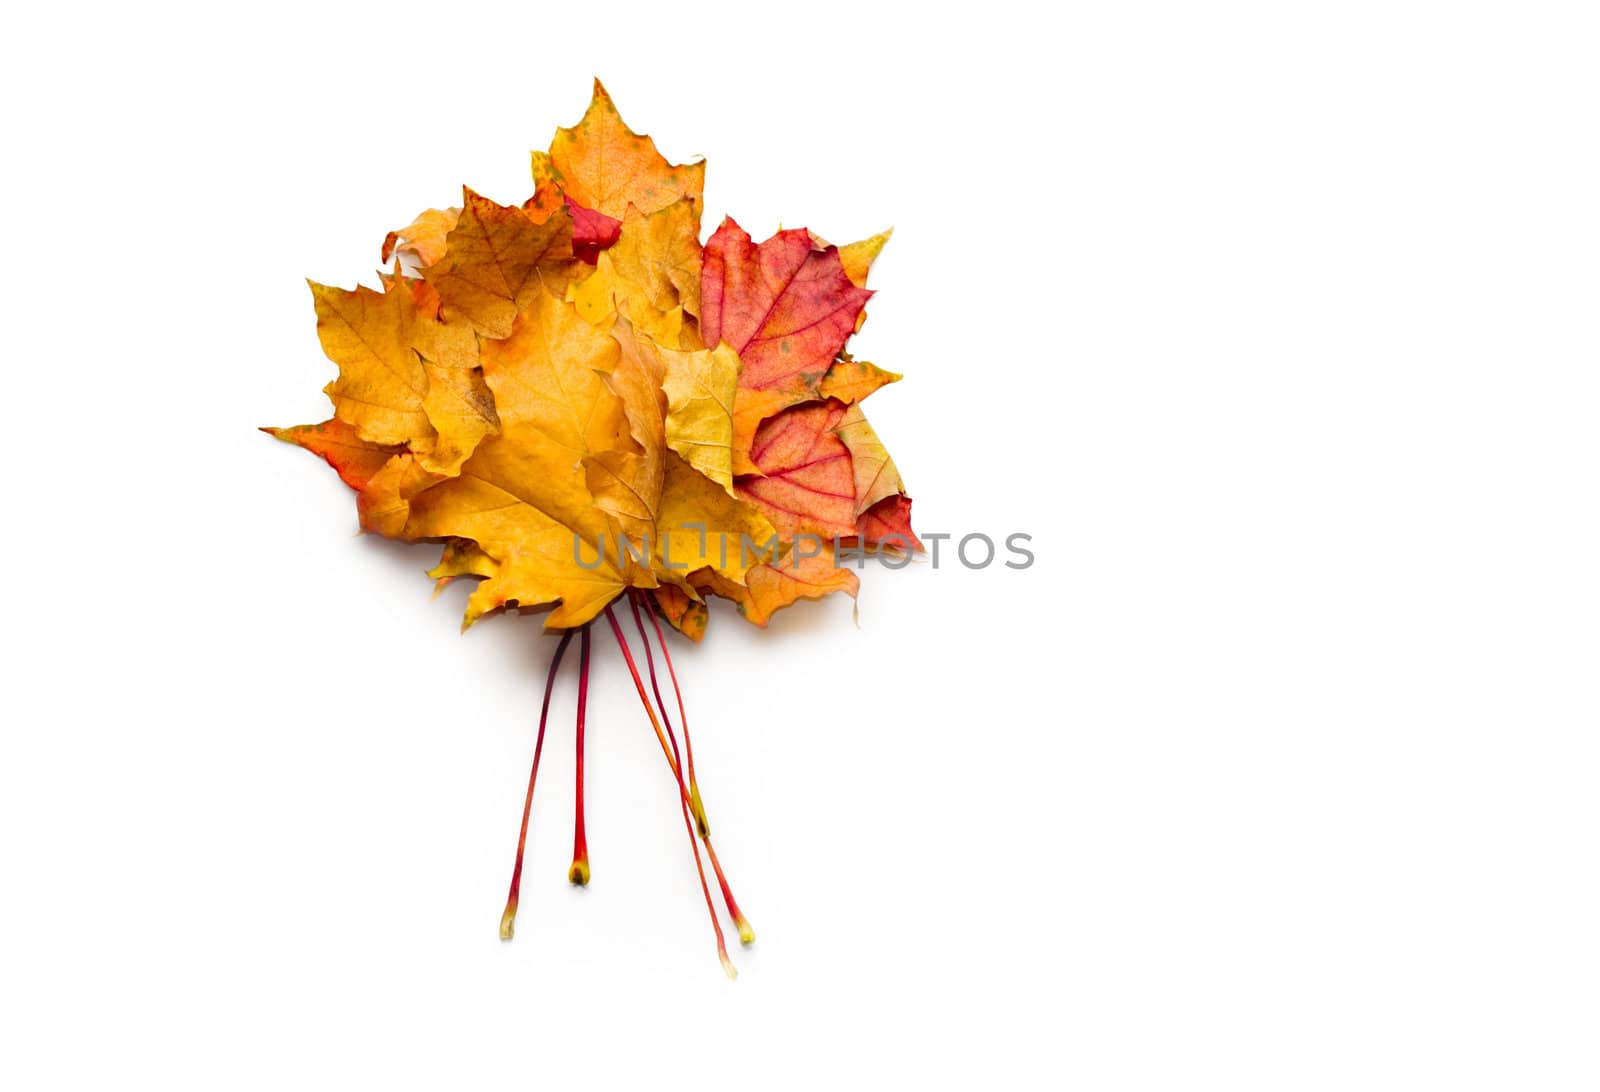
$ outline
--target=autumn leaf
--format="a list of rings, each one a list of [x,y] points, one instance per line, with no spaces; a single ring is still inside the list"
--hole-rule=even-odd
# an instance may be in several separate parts
[[[367,487],[373,478],[393,456],[405,450],[404,446],[376,444],[362,439],[353,426],[336,418],[314,425],[279,428],[266,427],[261,430],[279,439],[302,447],[322,457],[349,487],[359,492]]]
[[[866,288],[870,268],[892,236],[891,229],[839,248],[841,264],[847,276],[853,284],[861,288]]]
[[[431,452],[438,436],[422,405],[429,384],[422,358],[413,343],[418,317],[410,288],[402,284],[380,294],[362,286],[350,292],[309,282],[316,308],[318,335],[327,356],[339,366],[339,377],[324,389],[333,403],[336,415],[364,439],[374,443],[404,445],[413,441]]]
[[[819,553],[813,557],[802,555],[800,544],[795,544],[787,555],[772,563],[753,567],[746,575],[747,594],[738,601],[740,612],[749,622],[765,627],[776,612],[803,599],[818,599],[835,592],[843,592],[854,598],[860,583],[854,571],[836,565],[831,547],[823,544]]]
[[[664,426],[666,443],[700,473],[732,491],[733,404],[737,390],[739,363],[738,355],[724,343],[713,349],[668,354],[666,371],[662,385],[669,404]]]
[[[738,477],[735,491],[762,511],[786,539],[806,533],[824,537],[850,536],[855,530],[857,511],[851,452],[835,430],[847,411],[842,403],[830,401],[797,405],[765,421],[757,432],[750,455],[760,474]]]
[[[820,397],[818,387],[837,360],[871,293],[849,280],[836,248],[818,242],[804,229],[782,231],[759,245],[730,218],[725,221],[707,244],[703,261],[701,335],[709,345],[723,340],[740,355],[741,369],[734,409],[733,470],[737,475],[761,472],[748,455],[760,423],[788,406]]]
[[[896,465],[858,406],[831,400],[794,406],[765,421],[757,432],[750,457],[760,473],[738,478],[734,490],[761,510],[786,538],[806,534],[849,539],[857,536],[871,546],[889,542],[914,550],[922,546],[910,528],[910,504]]]
[[[817,389],[817,397],[825,399],[833,399],[846,403],[858,402],[883,386],[901,379],[900,375],[887,371],[867,362],[841,359],[832,364],[819,383]]]
[[[596,256],[594,273],[569,288],[568,297],[593,324],[609,328],[619,310],[627,310],[632,323],[665,348],[693,349],[701,347],[694,318],[700,307],[701,248],[695,234],[698,217],[692,200],[684,199],[646,216],[631,208],[616,244]]]
[[[747,569],[760,559],[745,547],[748,542],[758,546],[776,540],[777,530],[758,508],[733,496],[694,469],[674,452],[667,457],[656,541],[656,572],[660,578],[686,587],[692,580],[687,574],[709,569],[736,586],[743,583]]]
[[[586,480],[596,506],[612,516],[621,534],[643,543],[655,532],[663,480],[666,449],[662,386],[667,366],[663,351],[624,318],[617,318],[611,334],[620,351],[615,363],[603,372],[607,386],[620,403],[633,443],[632,451],[618,444],[585,457]]]
[[[463,209],[455,227],[446,236],[446,252],[423,272],[426,279],[436,290],[447,308],[464,317],[474,328],[491,337],[505,338],[521,305],[536,291],[560,291],[573,271],[573,226],[570,212],[561,208],[539,223],[522,208],[501,206],[467,189],[464,193]]]
[[[530,157],[530,168],[535,190],[521,207],[537,222],[543,222],[558,209],[570,208],[568,199],[562,190],[555,168],[547,151],[534,150]]]
[[[472,538],[495,563],[493,575],[478,585],[469,599],[464,629],[487,613],[513,602],[527,606],[557,604],[546,623],[551,628],[575,626],[590,620],[627,586],[624,575],[595,549],[586,552],[576,546],[572,529],[508,487],[515,486],[502,463],[465,469],[461,476],[419,494],[410,504],[410,514],[398,537],[409,540],[427,540],[452,536]],[[591,558],[597,562],[592,569],[580,563]]]
[[[655,604],[663,619],[691,640],[698,642],[703,639],[709,612],[704,601],[690,597],[689,593],[673,584],[664,584],[652,591]]]
[[[391,457],[357,494],[357,508],[359,523],[363,531],[395,538],[402,537],[409,516],[412,499],[433,486],[449,479],[427,470],[412,452],[402,452]]]
[[[407,444],[428,471],[453,473],[481,440],[497,427],[495,409],[478,369],[476,342],[470,330],[438,321],[438,297],[420,282],[395,282],[382,294],[362,287],[350,292],[311,283],[318,319],[318,330],[325,352],[340,368],[340,376],[326,388],[339,419],[352,426],[359,437],[377,444]]]
[[[465,625],[511,602],[527,606],[559,604],[546,623],[552,627],[583,624],[624,588],[633,572],[604,560],[600,544],[612,527],[589,493],[579,472],[584,459],[618,448],[627,429],[621,401],[606,387],[600,371],[613,366],[619,351],[614,340],[595,331],[566,304],[541,290],[530,298],[507,339],[484,344],[483,370],[501,415],[502,429],[463,465],[459,475],[433,485],[410,498],[407,520],[396,536],[410,540],[452,538],[474,541],[498,566],[470,597]]]
[[[868,423],[859,405],[850,405],[832,427],[835,434],[849,451],[849,460],[854,480],[855,513],[860,514],[885,498],[903,492],[903,484],[898,471],[886,448]]]
[[[461,212],[460,208],[424,210],[408,227],[389,232],[382,245],[380,262],[387,264],[395,253],[409,253],[415,255],[423,266],[431,265],[445,253],[447,235],[455,227]]]
[[[464,576],[480,578],[494,577],[499,569],[499,563],[474,542],[467,539],[446,539],[440,561],[433,569],[428,570],[427,575],[435,581],[435,597],[457,579]]]
[[[607,249],[617,242],[621,232],[622,222],[597,211],[578,204],[569,197],[565,202],[566,208],[572,219],[572,246],[575,256],[590,265],[596,264],[600,252]]]
[[[857,287],[866,288],[870,268],[893,234],[891,229],[839,248],[841,264],[847,276]],[[864,309],[857,317],[854,332],[859,332],[866,319],[866,313]],[[812,238],[815,245],[822,246],[829,245],[813,232]]]
[[[860,514],[857,520],[858,539],[868,546],[892,545],[921,552],[923,545],[910,526],[912,499],[900,492],[881,500]]]
[[[854,361],[841,354],[841,359],[835,361],[815,384],[797,389],[751,389],[737,385],[731,415],[732,437],[730,445],[730,460],[735,474],[761,474],[761,469],[752,459],[750,454],[756,431],[763,423],[787,408],[811,401],[831,399],[845,403],[857,402],[883,386],[898,380],[900,376],[867,363]]]
[[[530,158],[533,192],[521,205],[501,205],[465,187],[460,208],[429,209],[382,240],[381,290],[311,285],[319,341],[338,373],[325,389],[334,413],[320,424],[265,430],[324,459],[354,492],[359,525],[369,534],[440,545],[434,591],[470,581],[462,628],[503,609],[538,612],[561,639],[551,665],[527,797],[530,804],[556,667],[574,638],[579,652],[578,787],[571,880],[583,884],[591,876],[583,818],[583,730],[592,629],[598,622],[614,634],[673,777],[724,966],[732,974],[704,866],[709,864],[729,917],[745,944],[754,939],[713,847],[664,628],[701,640],[710,618],[707,599],[723,598],[756,627],[795,603],[859,591],[859,578],[835,553],[842,546],[919,551],[904,481],[860,403],[900,376],[850,355],[846,344],[864,319],[868,273],[889,232],[836,248],[802,227],[757,243],[730,218],[702,245],[700,234],[704,164],[672,165],[646,136],[630,131],[598,80],[586,114]],[[500,933],[509,940],[517,908],[522,858],[520,846]],[[643,642],[643,672],[624,635],[619,607]]]
[[[604,512],[597,507],[585,481],[584,462],[608,451],[632,450],[623,403],[601,377],[613,368],[621,352],[615,339],[585,323],[572,306],[540,290],[529,299],[526,310],[518,315],[508,338],[483,342],[483,370],[500,415],[502,430],[461,472],[485,475],[568,527],[591,544],[616,530]]]
[[[747,571],[744,585],[736,584],[713,570],[700,570],[690,577],[695,586],[733,600],[741,616],[757,626],[766,627],[776,612],[803,599],[819,599],[838,590],[855,597],[860,582],[853,571],[836,565],[831,547],[822,543],[816,555],[804,554],[796,545],[770,561],[754,565]]]
[[[836,247],[816,247],[805,229],[781,231],[762,244],[754,244],[748,234],[729,217],[706,245],[702,273],[702,336],[707,343],[727,342],[742,358],[740,385],[743,389],[806,391],[827,371],[855,327],[856,318],[872,292],[853,284],[843,270]]]
[[[610,252],[620,299],[640,298],[658,312],[665,313],[681,306],[688,315],[699,316],[701,309],[702,249],[698,241],[699,214],[696,200],[685,197],[647,215],[630,206],[617,242]]]
[[[630,205],[647,215],[683,197],[701,200],[705,167],[704,162],[674,167],[660,155],[652,138],[629,130],[600,81],[595,80],[591,104],[581,121],[573,128],[558,128],[549,150],[549,164],[565,195],[572,201],[620,221]]]

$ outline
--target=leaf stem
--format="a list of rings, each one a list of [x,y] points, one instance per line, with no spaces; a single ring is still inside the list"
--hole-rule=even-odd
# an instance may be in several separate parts
[[[689,838],[706,904],[716,937],[719,960],[729,978],[737,978],[737,971],[727,953],[725,940],[705,876],[693,821],[690,816],[689,795],[678,764],[674,759],[656,712],[646,694],[643,683],[625,636],[609,603],[605,612],[635,684],[638,695],[671,767],[679,789],[681,811],[686,832]]]
[[[573,860],[569,869],[569,881],[576,885],[587,885],[591,876],[587,850],[584,808],[584,748],[586,705],[591,639],[589,625],[585,624],[581,629],[580,660],[576,725],[575,761],[576,783]]]
[[[755,940],[754,931],[738,906],[711,841],[709,826],[695,776],[692,745],[683,699],[661,626],[649,603],[645,600],[642,610],[650,617],[675,693],[684,740],[684,769],[687,775],[690,808],[695,818],[701,839],[704,843],[729,915],[739,932],[741,944],[749,947]],[[635,621],[645,646],[647,665],[654,694],[677,758],[676,742],[657,682],[649,641],[640,617],[642,593],[635,593],[632,603]]]
[[[671,720],[663,702],[653,661],[653,656],[647,634],[643,624],[637,596],[629,596],[629,605],[644,648],[648,674],[655,703],[671,747],[671,759],[675,772],[682,767],[683,758],[679,751]],[[694,801],[695,794],[690,790],[690,808],[702,836],[706,829],[703,814]]]
[[[551,661],[540,714],[539,724],[522,815],[514,866],[507,900],[500,924],[500,937],[504,940],[512,940],[514,933],[514,923],[517,912],[527,833],[548,715],[554,684],[560,664],[574,632],[569,629],[563,635]]]

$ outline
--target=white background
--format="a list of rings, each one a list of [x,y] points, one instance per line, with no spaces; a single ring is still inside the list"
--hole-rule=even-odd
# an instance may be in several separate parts
[[[270,6],[32,5],[8,15],[4,66],[6,686],[0,789],[0,1083],[10,1088],[993,1087],[1112,1089],[1592,1089],[1600,1082],[1597,726],[1596,304],[1600,266],[1597,29],[1582,4],[1122,5],[1052,10],[999,2],[891,15],[865,4]],[[527,196],[527,152],[582,115],[594,74],[673,160],[709,157],[707,230],[729,212],[760,238],[783,222],[845,241],[894,225],[857,353],[907,376],[868,407],[908,479],[921,531],[1033,534],[1033,569],[867,571],[856,628],[847,599],[796,607],[760,633],[719,608],[703,647],[677,650],[717,845],[760,937],[732,985],[720,974],[667,772],[607,635],[598,636],[589,748],[592,887],[569,889],[571,672],[553,713],[515,942],[496,939],[549,641],[532,619],[500,618],[458,637],[463,589],[429,600],[430,551],[359,538],[349,493],[319,462],[253,430],[322,419],[327,379],[304,279],[373,284],[382,234],[470,185],[506,203]]]

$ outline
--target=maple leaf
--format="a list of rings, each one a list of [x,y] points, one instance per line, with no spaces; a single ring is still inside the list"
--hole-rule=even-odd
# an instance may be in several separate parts
[[[703,639],[708,618],[707,606],[703,600],[693,599],[683,590],[672,584],[664,584],[653,590],[652,596],[662,617],[677,630],[697,643]]]
[[[910,504],[896,465],[859,408],[833,399],[793,406],[765,421],[758,429],[750,457],[760,473],[737,478],[735,492],[756,504],[786,539],[805,534],[844,538],[860,537],[872,546],[898,535],[907,548],[920,549],[920,543],[910,531]]]
[[[905,483],[859,403],[900,376],[851,356],[844,347],[864,319],[868,273],[889,232],[837,249],[805,229],[781,231],[758,245],[730,218],[702,245],[699,240],[704,163],[672,166],[648,138],[630,131],[598,80],[587,113],[530,158],[534,192],[522,205],[501,205],[465,188],[459,208],[429,209],[382,241],[382,290],[311,285],[319,339],[339,374],[326,388],[334,415],[320,424],[265,431],[322,457],[355,493],[362,530],[405,541],[441,544],[434,588],[472,580],[462,628],[504,607],[543,611],[546,628],[563,634],[550,669],[527,800],[531,801],[556,667],[575,635],[579,641],[578,788],[571,880],[586,884],[590,875],[583,815],[582,750],[592,623],[603,616],[616,638],[673,776],[724,966],[732,973],[701,859],[701,846],[742,942],[754,939],[713,849],[676,678],[660,621],[698,642],[707,628],[709,597],[725,598],[756,627],[795,602],[859,590],[859,578],[835,557],[835,543],[917,551]],[[646,685],[613,608],[621,602],[644,642]],[[521,841],[500,934],[511,937],[522,864]],[[678,705],[675,731],[652,648],[659,647]]]
[[[859,405],[850,405],[833,425],[834,433],[848,450],[855,488],[855,511],[857,516],[884,499],[905,491],[899,473],[886,448],[868,423]]]
[[[869,270],[892,236],[892,228],[864,239],[839,248],[841,264],[848,278],[859,287],[864,289],[867,285]],[[827,244],[819,239],[823,246]]]
[[[689,587],[696,572],[711,572],[734,584],[741,584],[754,560],[745,544],[766,544],[778,533],[768,519],[754,506],[736,498],[673,453],[667,456],[656,543],[657,575],[682,587]]]
[[[427,575],[435,581],[435,597],[456,579],[466,576],[486,579],[495,576],[499,572],[500,565],[474,542],[466,539],[446,539],[440,561],[433,569],[428,570]]]
[[[267,427],[261,430],[281,440],[303,447],[324,458],[346,484],[358,492],[363,491],[392,457],[405,450],[403,446],[377,444],[362,439],[353,426],[336,418],[319,424],[286,428]]]
[[[483,438],[497,427],[494,405],[478,371],[476,340],[468,329],[439,321],[439,297],[419,282],[393,282],[383,294],[362,287],[350,292],[311,283],[321,340],[326,354],[340,366],[340,376],[326,388],[339,419],[351,425],[362,438],[380,444],[407,444],[427,470],[451,474]]]
[[[816,555],[805,555],[792,546],[785,554],[751,567],[746,573],[744,585],[739,585],[710,569],[697,571],[690,579],[698,586],[734,601],[741,615],[756,626],[765,627],[776,612],[801,600],[821,598],[836,591],[843,591],[854,597],[860,582],[853,571],[836,565],[831,547],[823,545]]]
[[[733,405],[737,390],[739,358],[725,343],[714,349],[669,354],[662,386],[669,403],[664,428],[666,443],[696,470],[732,491]]]
[[[563,207],[570,207],[570,201],[562,189],[557,172],[547,151],[534,150],[530,156],[530,169],[535,191],[524,203],[523,208],[541,222],[557,209]]]
[[[851,452],[835,430],[847,411],[842,403],[831,401],[797,405],[765,421],[757,432],[750,457],[761,473],[737,478],[736,491],[761,509],[787,539],[806,533],[827,537],[854,533],[857,511]]]
[[[741,388],[804,391],[822,377],[854,331],[856,320],[871,292],[854,284],[845,272],[835,246],[816,247],[805,229],[783,230],[759,245],[729,217],[706,244],[702,276],[702,334],[707,343],[726,342],[741,356]]]
[[[592,101],[582,120],[573,128],[558,128],[551,145],[548,160],[552,172],[568,199],[616,219],[622,219],[630,205],[647,214],[686,196],[699,201],[703,192],[704,162],[674,167],[660,155],[651,137],[632,132],[622,119],[599,79],[594,82]]]
[[[481,332],[496,338],[507,337],[520,306],[535,292],[555,288],[571,275],[573,236],[572,216],[565,208],[557,209],[541,222],[522,208],[501,206],[466,189],[462,212],[454,228],[446,236],[446,251],[423,272],[428,283],[434,286],[446,306],[460,314]]]
[[[703,264],[701,334],[706,343],[726,342],[740,355],[741,367],[733,414],[732,462],[735,474],[760,473],[748,454],[760,423],[788,406],[820,397],[818,388],[835,363],[848,337],[854,332],[870,292],[849,279],[836,248],[819,242],[804,229],[781,231],[759,245],[729,217],[707,243]]]
[[[629,450],[617,444],[584,458],[588,486],[596,506],[612,516],[623,535],[643,541],[655,531],[663,482],[666,447],[662,387],[667,366],[663,351],[647,337],[635,331],[625,318],[617,319],[611,336],[621,351],[615,363],[605,370],[606,384],[621,405],[635,449]]]
[[[893,234],[891,229],[839,248],[840,261],[846,275],[857,287],[866,288],[870,268]],[[855,332],[859,332],[866,319],[865,309],[856,318]],[[826,241],[812,232],[813,242],[819,246],[827,246]]]
[[[483,371],[500,415],[501,430],[462,466],[458,475],[429,487],[410,500],[411,513],[399,537],[414,539],[454,537],[474,540],[502,566],[469,599],[467,623],[512,601],[528,606],[561,603],[546,623],[552,627],[578,625],[591,619],[634,578],[651,587],[649,576],[603,560],[601,545],[615,526],[588,490],[582,470],[585,461],[625,448],[628,427],[623,404],[600,374],[613,368],[620,352],[616,341],[587,324],[572,307],[541,289],[530,296],[507,338],[482,344]],[[599,563],[591,569],[582,563],[578,542],[590,545]]]
[[[640,298],[657,312],[666,313],[680,307],[690,316],[698,316],[701,309],[702,250],[697,237],[699,218],[696,202],[688,197],[645,215],[631,206],[618,239],[608,255],[613,270],[611,278],[619,299]]]
[[[622,221],[578,204],[568,197],[564,203],[572,218],[572,244],[574,254],[589,265],[597,264],[599,253],[616,243],[621,233]]]
[[[426,209],[409,226],[388,233],[382,245],[380,261],[386,265],[395,253],[409,253],[415,255],[423,266],[431,265],[445,253],[447,235],[455,227],[461,212],[460,208]]]
[[[892,545],[921,552],[924,547],[911,528],[911,498],[899,492],[882,500],[871,506],[857,518],[858,539],[869,546]]]
[[[900,375],[885,370],[865,361],[857,361],[846,358],[835,362],[824,375],[817,388],[817,396],[824,399],[834,399],[847,403],[858,402],[883,386],[901,379]]]
[[[616,243],[595,258],[596,272],[569,288],[568,297],[593,324],[609,328],[619,310],[628,310],[631,322],[665,348],[701,348],[694,318],[699,309],[701,248],[695,233],[698,220],[693,201],[685,198],[646,216],[631,207]]]

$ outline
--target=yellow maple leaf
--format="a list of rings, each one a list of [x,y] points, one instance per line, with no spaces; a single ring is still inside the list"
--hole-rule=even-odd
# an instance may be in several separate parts
[[[850,405],[833,431],[849,450],[855,487],[855,513],[857,517],[881,500],[904,491],[902,479],[889,452],[870,425],[859,405]]]
[[[724,343],[715,348],[666,354],[667,366],[662,386],[668,402],[665,430],[666,443],[695,469],[732,493],[733,405],[737,391],[739,362],[737,354]]]
[[[446,238],[446,251],[423,272],[427,282],[436,289],[448,310],[464,316],[473,327],[493,338],[506,337],[522,303],[537,291],[560,291],[574,270],[570,216],[559,209],[540,222],[521,208],[502,206],[469,190],[465,191],[461,216]]]
[[[326,387],[337,418],[351,425],[362,439],[381,444],[409,444],[427,470],[452,474],[480,441],[497,427],[495,408],[478,369],[476,340],[468,329],[438,321],[438,298],[424,284],[404,280],[392,282],[383,294],[363,287],[348,291],[311,283],[320,337],[327,356],[340,366],[340,376]]]

